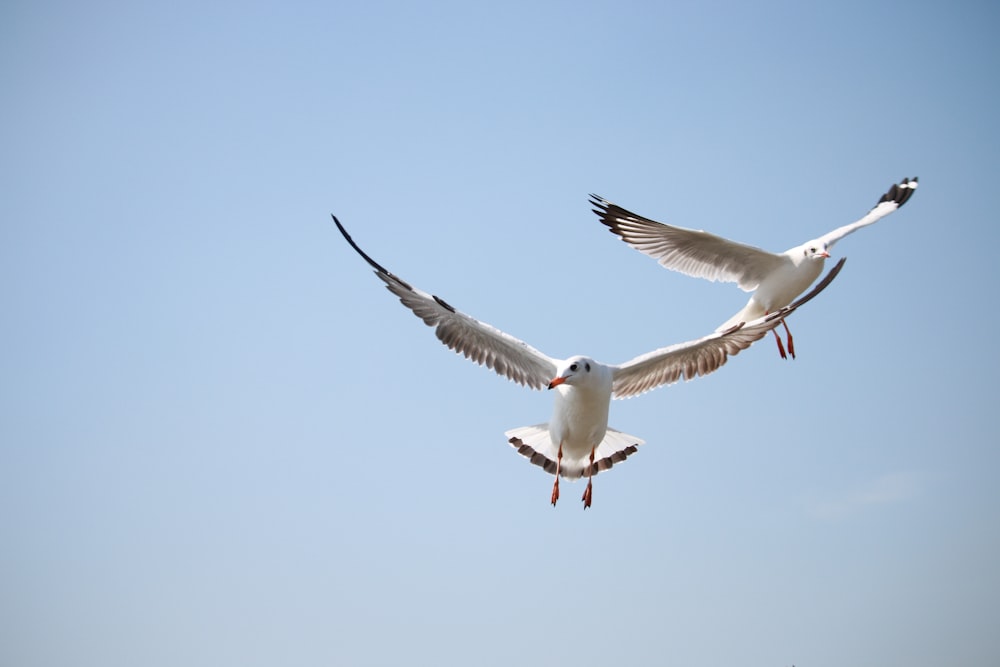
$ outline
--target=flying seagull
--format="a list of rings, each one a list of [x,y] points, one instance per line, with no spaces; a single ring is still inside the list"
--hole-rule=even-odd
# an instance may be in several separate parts
[[[576,479],[587,476],[588,482],[582,498],[585,510],[592,503],[593,476],[623,461],[645,441],[607,426],[611,398],[628,398],[679,380],[709,374],[725,364],[729,355],[735,355],[762,337],[796,309],[824,289],[841,269],[843,258],[808,295],[770,315],[691,341],[658,349],[619,365],[604,364],[584,355],[562,359],[550,357],[517,338],[461,312],[442,299],[410,285],[373,260],[353,240],[335,216],[331,216],[343,236],[401,302],[435,331],[437,338],[449,348],[515,382],[532,389],[556,389],[552,418],[548,423],[512,429],[505,433],[509,443],[522,455],[555,476],[550,502],[555,505],[559,497],[559,478]]]
[[[918,178],[906,179],[892,186],[865,216],[856,221],[781,253],[774,253],[736,242],[702,231],[668,225],[639,216],[596,195],[591,195],[591,203],[601,222],[630,246],[655,259],[665,268],[713,281],[735,282],[744,291],[755,291],[744,308],[720,326],[716,331],[723,331],[740,322],[751,321],[787,306],[819,276],[834,244],[846,236],[885,217],[906,203],[918,186]],[[788,358],[778,332],[773,330],[781,358]],[[793,338],[785,323],[789,353],[795,358]]]

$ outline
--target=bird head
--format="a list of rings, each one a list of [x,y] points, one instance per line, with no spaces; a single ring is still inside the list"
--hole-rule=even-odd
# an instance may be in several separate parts
[[[827,244],[818,240],[814,240],[803,244],[802,248],[803,256],[808,259],[817,259],[822,260],[830,257]]]
[[[586,357],[578,356],[566,360],[559,368],[556,377],[552,379],[548,385],[548,389],[552,389],[560,385],[564,384],[572,386],[577,385],[584,385],[590,380],[596,368],[597,364],[591,359]]]

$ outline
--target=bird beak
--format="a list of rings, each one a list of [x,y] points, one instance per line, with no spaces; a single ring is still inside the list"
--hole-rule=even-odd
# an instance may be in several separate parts
[[[818,253],[818,256],[824,258],[830,258],[830,254],[826,251],[821,251],[823,252]]]
[[[550,390],[559,385],[564,383],[567,380],[563,377],[555,377],[548,385],[548,389]]]

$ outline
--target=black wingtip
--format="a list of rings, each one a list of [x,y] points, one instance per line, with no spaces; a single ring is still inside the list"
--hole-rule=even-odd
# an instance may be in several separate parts
[[[374,268],[378,271],[388,275],[392,274],[375,261],[368,255],[356,244],[335,215],[331,213],[331,216],[337,227],[343,236],[353,249]]]
[[[356,244],[335,215],[331,214],[333,220],[344,237],[351,246],[376,272],[384,281],[391,281],[397,283],[407,289],[413,291],[412,286],[386,269],[374,260]],[[451,307],[446,304],[442,304],[450,309]]]
[[[892,186],[887,193],[882,196],[876,205],[887,202],[894,202],[899,207],[903,206],[913,194],[917,188],[919,181],[918,177],[911,178],[905,178],[899,183]]]
[[[589,203],[593,206],[592,210],[598,217],[600,223],[607,227],[609,232],[621,238],[622,238],[622,233],[618,226],[618,220],[622,218],[633,218],[637,217],[635,214],[595,194],[591,194]]]
[[[591,193],[589,196],[589,204],[593,207],[592,211],[600,217],[602,218],[602,223],[605,215],[607,215],[611,203],[598,195]]]

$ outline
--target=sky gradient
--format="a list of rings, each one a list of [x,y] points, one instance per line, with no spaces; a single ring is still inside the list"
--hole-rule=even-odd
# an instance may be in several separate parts
[[[718,665],[789,666],[997,664],[1000,649],[995,623],[1000,584],[1000,450],[992,426],[998,362],[988,338],[997,329],[994,196],[1000,140],[998,9],[987,3],[504,3],[90,3],[8,2],[0,12],[2,187],[0,202],[0,663],[19,667],[217,665]],[[838,280],[790,320],[799,358],[783,362],[767,338],[710,376],[611,404],[610,425],[647,441],[632,458],[595,479],[593,508],[580,507],[583,484],[564,483],[558,508],[547,503],[552,479],[505,444],[504,430],[548,420],[552,396],[515,385],[449,351],[390,294],[336,232],[332,212],[371,256],[403,279],[558,358],[583,353],[609,363],[707,334],[746,302],[740,289],[667,272],[608,233],[586,203],[591,191],[645,216],[780,251],[862,216],[894,182],[918,175],[921,187],[901,210],[838,243],[833,256],[849,258]]]

